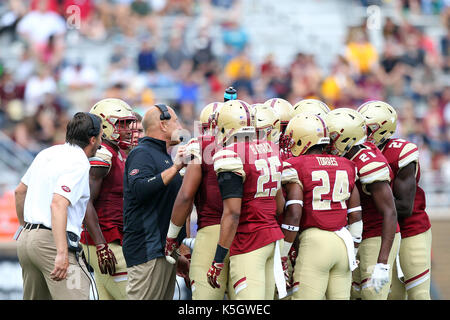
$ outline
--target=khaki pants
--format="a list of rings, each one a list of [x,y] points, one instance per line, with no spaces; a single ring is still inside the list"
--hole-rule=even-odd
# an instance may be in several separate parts
[[[66,280],[56,281],[51,279],[50,274],[53,271],[56,254],[56,248],[53,236],[52,231],[40,228],[32,230],[22,230],[17,242],[17,252],[20,264],[22,268],[23,286],[23,300],[89,300],[89,294],[90,282],[88,276],[88,271],[82,260],[77,261],[74,253],[69,252],[69,266]]]
[[[273,300],[275,293],[274,262],[274,258],[275,242],[273,242],[259,249],[247,253],[235,255],[230,257],[230,278],[234,291],[236,300]]]
[[[292,300],[321,300],[324,298],[331,300],[350,300],[351,277],[347,249],[344,242],[335,232],[322,230],[317,228],[308,228],[301,233],[299,239],[299,249],[294,271],[294,281],[298,283],[298,289],[293,293]]]
[[[172,300],[174,294],[176,278],[176,265],[173,265],[166,261],[165,257],[160,257],[144,263],[127,268],[128,274],[128,282],[126,290],[129,300]]]
[[[113,252],[117,260],[115,275],[103,274],[101,273],[98,265],[98,258],[96,252],[96,247],[91,245],[82,245],[88,263],[94,270],[95,281],[99,297],[99,300],[125,300],[129,298],[126,293],[127,279],[127,271],[125,259],[123,255],[122,248],[118,243],[113,242],[108,244],[108,246]]]
[[[430,300],[431,270],[431,251],[432,237],[431,228],[425,232],[417,235],[401,239],[399,255],[400,263],[404,277],[404,282],[398,280],[396,264],[394,264],[394,268],[391,291],[388,297],[389,300],[404,300],[408,297],[408,300]]]
[[[388,263],[390,266],[389,274],[390,280],[382,289],[378,294],[370,285],[369,281],[374,267],[377,262],[378,257],[381,244],[381,236],[368,238],[364,240],[360,243],[357,258],[360,262],[359,267],[353,271],[353,280],[354,286],[352,286],[352,299],[373,300],[387,300],[390,288],[394,266],[400,243],[400,233],[396,233],[388,259]]]
[[[226,290],[227,292],[228,299],[233,300],[234,298],[234,291],[229,281],[229,255],[228,253],[224,261],[224,267],[218,279],[218,283],[220,284],[220,288],[212,288],[207,281],[207,274],[215,255],[220,232],[220,225],[214,225],[210,226],[204,227],[197,232],[194,249],[192,253],[189,275],[191,281],[192,299],[195,300],[223,300]]]

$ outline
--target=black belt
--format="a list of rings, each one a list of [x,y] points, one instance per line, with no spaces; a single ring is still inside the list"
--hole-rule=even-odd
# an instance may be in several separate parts
[[[51,230],[51,228],[49,228],[42,224],[36,224],[26,223],[24,229],[30,230],[37,229],[42,229]]]

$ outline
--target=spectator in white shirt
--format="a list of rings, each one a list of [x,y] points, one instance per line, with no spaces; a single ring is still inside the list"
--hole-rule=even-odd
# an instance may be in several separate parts
[[[48,67],[43,65],[40,65],[37,70],[37,74],[28,79],[25,86],[24,98],[25,102],[25,116],[31,116],[35,114],[37,108],[43,101],[45,94],[49,93],[52,94],[57,94],[58,88],[55,80],[53,76],[52,76]]]
[[[63,38],[67,28],[65,21],[60,15],[52,11],[48,10],[47,1],[49,0],[39,0],[38,2],[37,9],[29,12],[21,19],[17,26],[17,31],[19,35],[23,37],[33,51],[38,57],[42,56],[51,35],[55,36],[55,42],[59,43],[63,42]]]
[[[88,111],[93,104],[92,97],[95,96],[94,92],[99,76],[97,71],[93,68],[80,62],[76,63],[78,64],[66,67],[62,72],[61,77],[61,82],[66,91],[66,96],[70,103],[78,110]]]

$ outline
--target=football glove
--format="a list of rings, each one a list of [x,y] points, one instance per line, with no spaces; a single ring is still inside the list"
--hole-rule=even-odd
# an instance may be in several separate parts
[[[98,259],[99,268],[102,274],[107,274],[114,275],[116,269],[114,265],[118,263],[115,256],[111,249],[107,246],[109,245],[105,243],[101,244],[96,245],[96,251]]]
[[[172,264],[175,264],[176,261],[172,256],[173,253],[179,246],[176,238],[172,238],[166,237],[165,252],[165,256],[167,261]]]
[[[374,267],[374,269],[371,276],[371,284],[374,288],[377,293],[379,293],[385,284],[389,283],[389,272],[390,266],[389,264],[377,263]]]
[[[294,267],[296,262],[297,255],[297,251],[294,246],[293,244],[291,247],[288,255],[289,259],[291,262],[292,267]]]
[[[218,278],[224,266],[224,263],[216,263],[214,260],[210,268],[207,273],[207,280],[211,287],[216,288],[220,288],[220,284],[218,282]]]
[[[283,271],[285,280],[288,285],[289,280],[290,276],[289,278],[288,265],[288,257],[286,256],[282,257],[281,258]]]

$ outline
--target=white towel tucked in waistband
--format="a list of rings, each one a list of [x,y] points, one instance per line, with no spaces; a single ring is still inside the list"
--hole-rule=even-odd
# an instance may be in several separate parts
[[[280,245],[280,240],[277,240],[275,244],[274,261],[274,273],[275,283],[278,291],[278,295],[280,299],[284,298],[287,294],[286,287],[286,283],[282,266],[280,250],[281,250]]]
[[[343,228],[335,232],[344,242],[346,246],[347,250],[347,253],[349,261],[349,266],[351,271],[352,271],[358,267],[358,265],[356,261],[355,254],[354,245],[352,236],[345,226]]]

